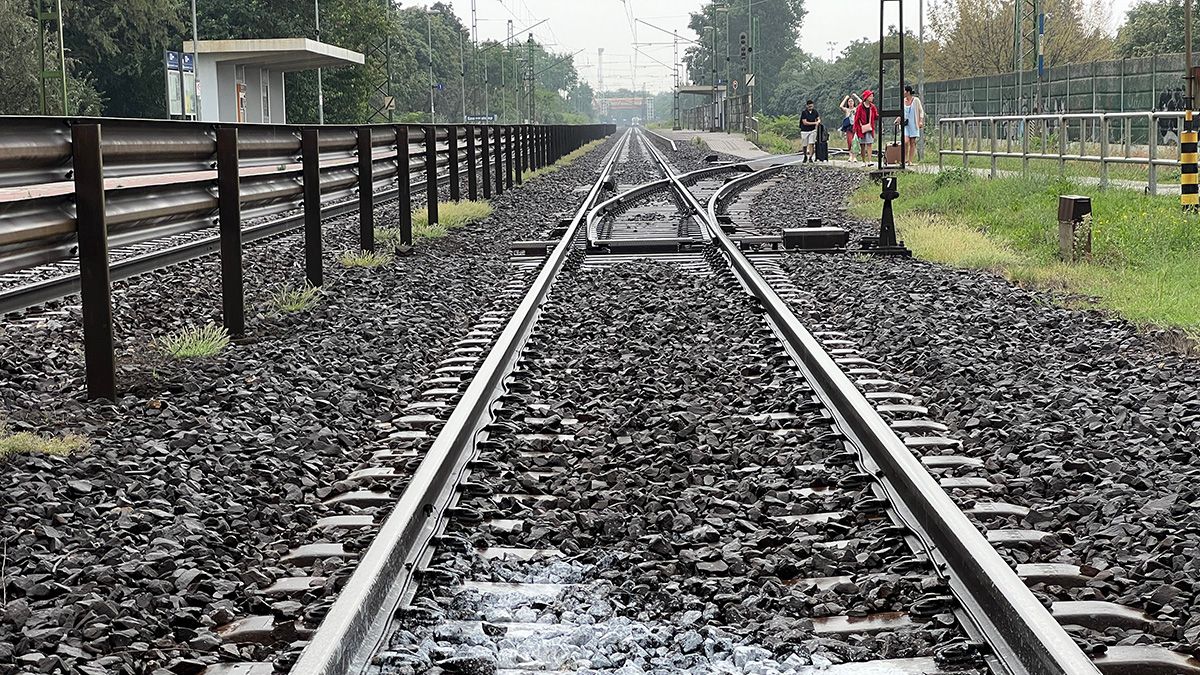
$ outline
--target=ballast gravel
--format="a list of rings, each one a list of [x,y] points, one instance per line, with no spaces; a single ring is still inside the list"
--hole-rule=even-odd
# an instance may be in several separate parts
[[[1184,353],[1174,335],[1144,330],[1088,306],[1087,300],[1021,288],[991,273],[956,269],[917,260],[789,255],[782,262],[806,296],[794,305],[800,316],[815,325],[846,332],[890,379],[897,380],[965,443],[964,453],[985,460],[984,475],[996,485],[986,496],[1032,508],[1031,515],[1007,525],[1054,533],[1049,546],[1005,551],[1011,562],[1056,562],[1081,565],[1090,582],[1077,588],[1035,587],[1046,600],[1105,600],[1146,612],[1145,624],[1099,631],[1071,628],[1078,641],[1094,653],[1109,646],[1151,644],[1200,653],[1200,451],[1200,361]],[[763,203],[787,204],[821,192],[829,181],[781,183]]]
[[[520,521],[514,529],[455,520],[450,531],[466,539],[464,553],[442,548],[432,564],[449,583],[427,583],[381,661],[384,673],[491,672],[498,668],[633,673],[808,673],[835,663],[933,655],[960,635],[952,617],[936,611],[907,628],[852,635],[818,634],[813,625],[825,616],[864,616],[910,609],[919,598],[945,591],[926,563],[912,559],[849,466],[813,468],[843,451],[809,389],[732,277],[670,264],[632,263],[572,271],[556,288],[525,354],[525,363],[480,457],[495,467],[471,476],[478,497],[466,497],[459,505],[488,521]],[[487,559],[471,551],[500,549],[541,550],[541,560]],[[566,585],[513,587],[508,593],[464,588],[458,581]],[[829,523],[795,517],[834,511],[845,514]],[[811,579],[848,574],[853,580],[822,586]]]
[[[325,225],[325,286],[314,309],[285,316],[272,308],[268,298],[279,286],[303,284],[302,238],[294,234],[245,248],[249,335],[213,358],[176,362],[159,355],[154,342],[175,329],[220,321],[219,266],[213,256],[114,284],[114,304],[121,397],[113,403],[85,403],[78,300],[67,300],[5,321],[0,341],[0,414],[11,432],[80,435],[90,447],[74,456],[15,455],[0,459],[4,477],[0,501],[0,672],[123,673],[191,673],[206,663],[270,658],[273,645],[223,644],[213,631],[226,623],[253,614],[275,615],[279,642],[304,608],[259,594],[277,578],[301,573],[342,579],[346,560],[331,557],[304,569],[279,560],[291,547],[323,540],[310,529],[319,517],[339,512],[321,504],[352,471],[363,466],[436,364],[493,303],[493,291],[518,273],[508,262],[510,241],[541,237],[557,216],[577,208],[576,187],[591,183],[605,151],[600,148],[571,166],[495,198],[496,215],[441,239],[419,243],[415,253],[374,269],[344,268],[335,258],[356,246],[356,218]],[[395,207],[380,206],[377,225],[392,225]]]

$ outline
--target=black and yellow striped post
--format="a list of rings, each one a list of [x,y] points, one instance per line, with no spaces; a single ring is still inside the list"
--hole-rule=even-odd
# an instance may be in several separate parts
[[[1180,137],[1181,203],[1185,211],[1195,211],[1200,209],[1200,182],[1198,174],[1198,136],[1191,109],[1185,111],[1184,129]]]

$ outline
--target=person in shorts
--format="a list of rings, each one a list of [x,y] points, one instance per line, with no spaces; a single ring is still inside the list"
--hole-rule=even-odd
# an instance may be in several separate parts
[[[815,157],[818,129],[821,123],[821,118],[815,107],[815,102],[811,99],[806,102],[805,108],[800,115],[800,136],[804,157],[804,163],[815,162]]]
[[[862,101],[856,110],[853,126],[854,133],[859,141],[862,161],[870,167],[873,148],[878,130],[879,111],[874,102],[874,92],[868,89],[863,92]]]
[[[844,97],[840,103],[839,106],[843,114],[842,124],[840,128],[841,133],[845,135],[847,146],[847,153],[852,156],[854,139],[853,122],[856,109],[861,102],[856,95],[852,93]]]

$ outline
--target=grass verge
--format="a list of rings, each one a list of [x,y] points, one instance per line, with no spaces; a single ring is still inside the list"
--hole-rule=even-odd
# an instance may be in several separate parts
[[[602,139],[586,144],[562,157],[555,163],[536,170],[527,170],[522,173],[522,182],[554,173],[574,162],[606,141]]]
[[[43,454],[61,456],[65,456],[85,448],[87,444],[86,439],[80,436],[70,435],[54,438],[50,438],[27,432],[10,432],[5,423],[0,422],[0,460],[9,455],[22,454]]]
[[[392,261],[393,257],[390,253],[379,251],[372,252],[370,251],[347,251],[338,256],[339,263],[346,267],[353,268],[375,268],[386,264]]]
[[[169,356],[176,359],[205,358],[214,356],[227,347],[230,342],[230,336],[224,327],[210,323],[204,326],[188,328],[172,333],[157,341],[158,348]]]
[[[283,313],[292,313],[306,311],[314,306],[319,299],[320,289],[316,287],[306,285],[303,289],[294,289],[282,287],[270,296],[269,301],[272,307]]]
[[[1193,338],[1200,337],[1200,217],[1183,214],[1176,197],[1142,195],[1134,192],[1078,185],[1064,179],[980,178],[960,169],[933,175],[917,174],[901,177],[901,198],[895,202],[899,232],[918,257],[954,266],[996,270],[1013,281],[1097,299],[1099,305],[1139,324],[1182,329]],[[1062,194],[1090,195],[1093,208],[1093,254],[1088,261],[1064,263],[1057,257],[1057,197]],[[853,198],[852,205],[857,215],[877,219],[881,210],[877,185],[868,182]]]

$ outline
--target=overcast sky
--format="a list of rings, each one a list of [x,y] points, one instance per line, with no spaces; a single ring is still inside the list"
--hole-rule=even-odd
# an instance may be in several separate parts
[[[652,43],[641,47],[645,55],[635,55],[631,18],[639,19],[669,31],[679,30],[681,37],[696,39],[687,28],[689,13],[703,6],[703,0],[476,0],[480,39],[505,38],[509,19],[517,32],[546,18],[545,22],[533,30],[535,38],[559,52],[583,51],[576,58],[577,68],[584,79],[595,85],[598,73],[597,48],[604,48],[604,82],[606,88],[638,88],[644,84],[651,91],[669,90],[672,84],[671,70],[665,65],[673,62],[672,35],[634,21],[638,43]],[[801,47],[807,51],[828,57],[832,45],[835,52],[856,39],[878,37],[877,0],[806,0],[808,14],[801,31]],[[916,32],[919,16],[917,0],[906,0],[905,25]],[[1134,0],[1111,0],[1113,31]],[[452,0],[451,4],[469,26],[472,0]],[[404,3],[408,5],[430,5],[434,0],[417,0]],[[634,56],[638,69],[634,73]]]

